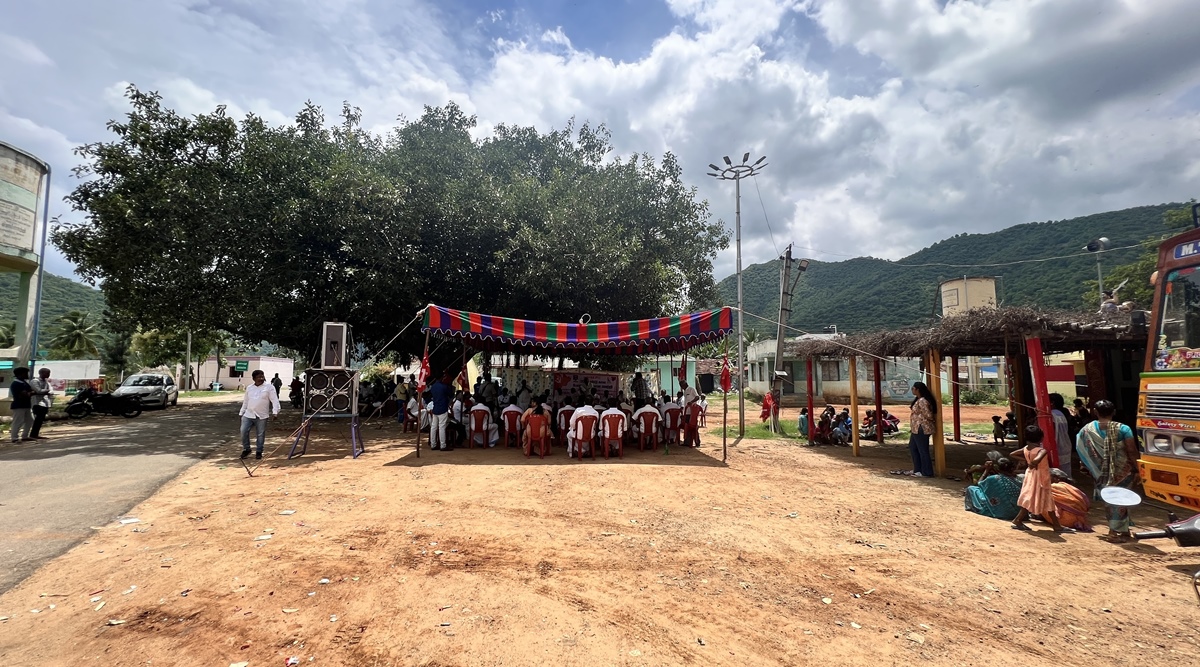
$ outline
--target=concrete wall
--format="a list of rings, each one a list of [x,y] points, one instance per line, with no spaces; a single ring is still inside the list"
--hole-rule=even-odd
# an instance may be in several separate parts
[[[192,386],[201,389],[207,389],[210,382],[216,381],[222,384],[223,389],[236,389],[239,384],[243,387],[252,383],[251,375],[254,370],[263,370],[269,382],[277,372],[286,387],[297,373],[295,369],[295,362],[291,359],[260,356],[230,356],[222,357],[223,365],[218,369],[216,357],[210,356],[194,370],[195,379]],[[248,361],[248,369],[242,373],[243,378],[231,377],[237,361]],[[177,382],[182,383],[184,376],[182,366],[176,366],[175,375]]]

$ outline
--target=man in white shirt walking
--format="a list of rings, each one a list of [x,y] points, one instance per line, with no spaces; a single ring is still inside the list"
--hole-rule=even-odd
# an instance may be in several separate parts
[[[38,372],[38,377],[30,380],[29,383],[32,389],[32,403],[33,425],[29,437],[35,440],[46,438],[40,435],[40,429],[45,421],[53,401],[53,397],[49,383],[51,372],[49,368],[41,368]]]
[[[249,431],[252,426],[256,429],[256,459],[262,459],[268,418],[276,419],[280,411],[280,405],[275,387],[265,382],[265,373],[261,370],[255,370],[252,374],[253,384],[246,389],[239,414],[241,418],[240,432],[243,446],[241,458],[246,458],[250,453]]]

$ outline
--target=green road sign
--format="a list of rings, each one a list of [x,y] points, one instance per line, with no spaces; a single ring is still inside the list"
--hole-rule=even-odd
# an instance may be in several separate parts
[[[245,360],[235,361],[235,371],[240,372],[244,372],[248,370],[249,362]]]

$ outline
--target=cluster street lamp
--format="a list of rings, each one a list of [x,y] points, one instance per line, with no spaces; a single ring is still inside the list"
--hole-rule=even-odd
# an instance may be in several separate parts
[[[740,180],[757,175],[767,165],[765,156],[759,158],[756,162],[749,164],[750,153],[746,152],[741,163],[735,165],[728,156],[722,157],[726,167],[721,167],[715,164],[708,165],[712,171],[706,175],[722,180],[733,180],[735,184],[735,227],[736,249],[737,315],[738,364],[739,372],[739,437],[744,436],[745,430],[745,389],[746,379],[744,341],[743,300],[741,241],[740,199]]]

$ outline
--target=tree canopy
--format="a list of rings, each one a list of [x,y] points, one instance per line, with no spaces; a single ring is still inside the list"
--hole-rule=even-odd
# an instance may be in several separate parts
[[[246,340],[265,340],[299,350],[314,349],[322,320],[351,322],[356,342],[374,347],[387,341],[427,303],[533,319],[573,321],[586,311],[596,321],[664,316],[718,301],[710,267],[729,236],[684,183],[674,155],[613,157],[606,129],[585,124],[542,133],[531,127],[497,126],[488,138],[475,139],[476,121],[453,104],[427,108],[419,120],[405,120],[384,136],[363,130],[358,109],[344,105],[339,125],[328,127],[321,109],[309,103],[290,125],[274,127],[252,114],[237,122],[222,109],[188,118],[164,107],[159,95],[130,87],[126,94],[133,108],[124,120],[107,124],[116,139],[79,146],[81,183],[66,199],[86,216],[79,224],[56,223],[51,238],[84,278],[102,286],[112,310],[137,321],[145,331],[224,330]],[[401,352],[418,352],[421,341],[414,326],[400,343]]]

